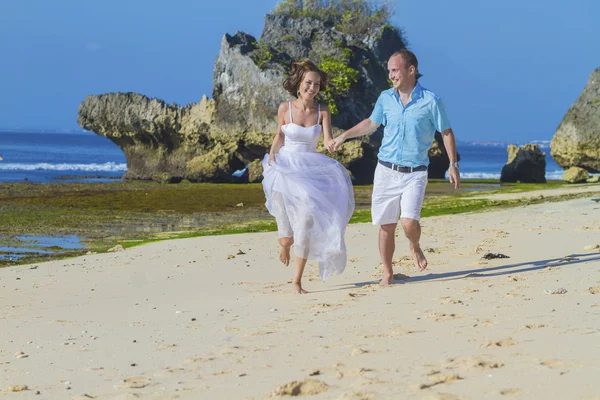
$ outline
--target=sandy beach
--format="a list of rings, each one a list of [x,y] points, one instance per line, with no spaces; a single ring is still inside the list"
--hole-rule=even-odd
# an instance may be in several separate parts
[[[600,374],[600,203],[584,198],[483,213],[423,218],[423,247],[429,260],[429,269],[421,274],[412,265],[406,240],[401,236],[397,240],[396,284],[384,289],[376,285],[380,276],[376,227],[369,224],[352,224],[347,231],[349,262],[345,273],[324,283],[319,281],[317,267],[309,262],[303,283],[310,295],[290,294],[291,267],[283,267],[277,259],[276,232],[163,241],[114,253],[90,255],[72,259],[0,269],[0,399],[260,399],[303,394],[315,399],[600,399],[600,388],[595,380]],[[487,253],[503,254],[510,258],[483,259]]]

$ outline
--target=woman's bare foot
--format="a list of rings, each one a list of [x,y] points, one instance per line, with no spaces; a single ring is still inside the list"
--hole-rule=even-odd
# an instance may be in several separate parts
[[[384,273],[384,276],[380,283],[381,286],[388,286],[392,284],[393,280],[393,274],[390,274]]]
[[[305,294],[309,293],[308,291],[304,290],[299,282],[298,283],[294,282],[293,285],[293,292],[297,294]]]
[[[290,254],[290,247],[281,247],[280,253],[279,257],[281,262],[286,266],[288,266],[290,262],[291,257]]]
[[[420,247],[421,246],[416,246],[410,245],[410,250],[413,256],[414,261],[416,266],[420,271],[424,271],[427,267],[428,266],[428,262],[425,256]]]
[[[289,237],[282,237],[278,239],[278,242],[281,248],[280,253],[280,261],[286,266],[290,265],[289,264],[291,259],[290,252],[291,247],[294,243],[293,238]]]

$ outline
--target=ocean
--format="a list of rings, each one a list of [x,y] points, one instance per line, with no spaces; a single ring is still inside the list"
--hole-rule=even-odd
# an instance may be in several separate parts
[[[40,183],[76,181],[99,182],[120,179],[127,169],[125,156],[118,147],[109,140],[92,132],[83,131],[71,133],[49,132],[34,132],[22,131],[16,132],[0,131],[0,155],[3,159],[0,163],[0,182],[12,182],[27,181]],[[457,149],[461,158],[460,165],[461,179],[499,179],[501,171],[507,160],[506,143],[494,142],[458,142]],[[549,149],[549,140],[535,141],[546,154],[546,176],[548,180],[562,178],[563,171],[551,157]]]

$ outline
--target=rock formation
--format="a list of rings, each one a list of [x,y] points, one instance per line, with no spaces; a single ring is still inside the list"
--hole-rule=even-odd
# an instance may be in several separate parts
[[[546,183],[545,174],[546,161],[545,160],[545,153],[542,153],[538,145],[529,144],[519,147],[511,144],[507,149],[508,155],[508,159],[507,163],[502,169],[500,181],[505,182],[536,183]]]
[[[386,63],[391,53],[405,47],[399,31],[388,25],[374,28],[363,34],[346,34],[322,19],[304,16],[296,17],[280,14],[265,15],[264,29],[260,40],[241,32],[223,37],[213,74],[213,99],[204,98],[198,103],[182,107],[133,93],[112,93],[89,96],[80,104],[78,119],[80,126],[110,139],[122,149],[127,158],[126,179],[152,179],[162,182],[176,182],[185,179],[195,182],[234,182],[233,172],[245,169],[242,180],[260,182],[262,170],[260,160],[268,150],[277,127],[276,118],[278,104],[291,98],[281,85],[294,59],[309,58],[319,65],[326,63],[335,70],[331,74],[348,72],[351,84],[347,90],[332,90],[323,100],[339,111],[333,117],[334,135],[368,117],[380,92],[388,87]],[[351,173],[355,183],[372,183],[381,133],[348,142],[334,155]],[[446,165],[433,170],[447,169],[447,156],[439,147],[432,150],[432,164],[437,157],[446,158]]]
[[[563,180],[569,183],[581,183],[585,182],[589,179],[589,175],[588,171],[582,168],[576,167],[570,167],[564,172],[563,176]]]
[[[580,96],[568,111],[559,126],[551,142],[551,154],[558,165],[566,169],[574,166],[583,168],[590,172],[600,172],[600,67],[590,75],[587,85]]]
[[[450,163],[443,141],[441,133],[436,131],[432,145],[428,152],[430,162],[428,170],[428,177],[434,179],[444,179]],[[457,152],[457,161],[460,161],[460,156]]]

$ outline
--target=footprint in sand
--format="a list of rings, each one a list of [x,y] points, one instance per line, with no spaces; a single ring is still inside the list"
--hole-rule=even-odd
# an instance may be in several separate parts
[[[537,329],[543,328],[547,326],[544,324],[528,324],[520,328],[520,330]]]
[[[323,311],[331,311],[339,308],[343,306],[342,304],[319,303],[318,304],[305,306],[304,308],[309,309],[315,309]],[[288,322],[287,320],[284,322]]]
[[[10,385],[12,386],[7,386],[1,391],[6,392],[18,392],[25,391],[29,390],[29,387],[26,385]]]
[[[441,392],[436,395],[437,396],[431,397],[427,397],[426,400],[462,400],[465,398],[460,397],[460,396],[449,393],[445,393]]]
[[[446,296],[441,298],[440,299],[440,304],[464,304],[463,301],[459,300],[452,299],[451,297]]]
[[[359,298],[367,295],[363,293],[359,293],[351,292],[347,294],[349,297],[354,298]]]
[[[346,393],[345,393],[341,396],[336,399],[338,400],[374,400],[377,398],[373,395],[362,392],[348,392]]]
[[[513,339],[509,337],[509,338],[502,339],[498,341],[490,341],[485,344],[479,347],[483,348],[506,347],[518,345],[518,342]]]
[[[499,393],[504,396],[513,396],[521,394],[523,392],[519,389],[515,388],[509,388],[507,389],[502,389]]]
[[[545,366],[552,368],[554,368],[559,367],[564,365],[561,361],[553,359],[549,360],[543,361],[540,363],[540,365]]]
[[[440,376],[437,374],[430,377],[431,378],[431,382],[427,384],[421,384],[419,388],[422,389],[426,389],[442,384],[444,384],[452,382],[463,379],[463,378],[458,375]]]
[[[355,356],[365,354],[370,352],[367,350],[362,349],[357,347],[358,348],[354,348],[351,353],[351,356]]]
[[[596,286],[594,287],[590,287],[586,292],[586,293],[591,294],[600,294],[600,286]]]
[[[459,357],[455,359],[449,359],[448,361],[449,363],[444,367],[447,369],[454,369],[459,368],[465,370],[482,370],[502,368],[505,365],[501,362],[497,362],[488,360],[481,357],[476,356],[474,357]]]
[[[443,313],[433,312],[427,315],[428,319],[429,318],[435,319],[435,321],[449,320],[458,318],[462,318],[462,314],[451,313],[449,314]]]
[[[204,363],[213,361],[217,358],[215,357],[201,357],[197,358],[187,358],[185,359],[185,363]]]
[[[321,381],[313,379],[307,379],[302,381],[294,381],[277,387],[274,391],[269,394],[269,397],[294,396],[310,396],[319,394],[324,392],[328,390],[329,386],[325,383]]]
[[[144,388],[150,385],[151,381],[149,378],[139,377],[134,377],[130,378],[124,379],[120,385],[115,385],[115,389],[139,389]]]
[[[180,375],[185,373],[189,371],[183,368],[167,368],[153,374],[154,377],[163,377],[175,375]]]
[[[514,276],[510,275],[512,276],[508,276],[508,280],[511,281],[523,281],[527,280],[527,278],[518,276]]]
[[[475,327],[479,326],[484,327],[489,327],[495,325],[495,321],[494,323],[492,320],[486,319],[482,320],[478,319],[476,319],[477,322],[472,326]]]

